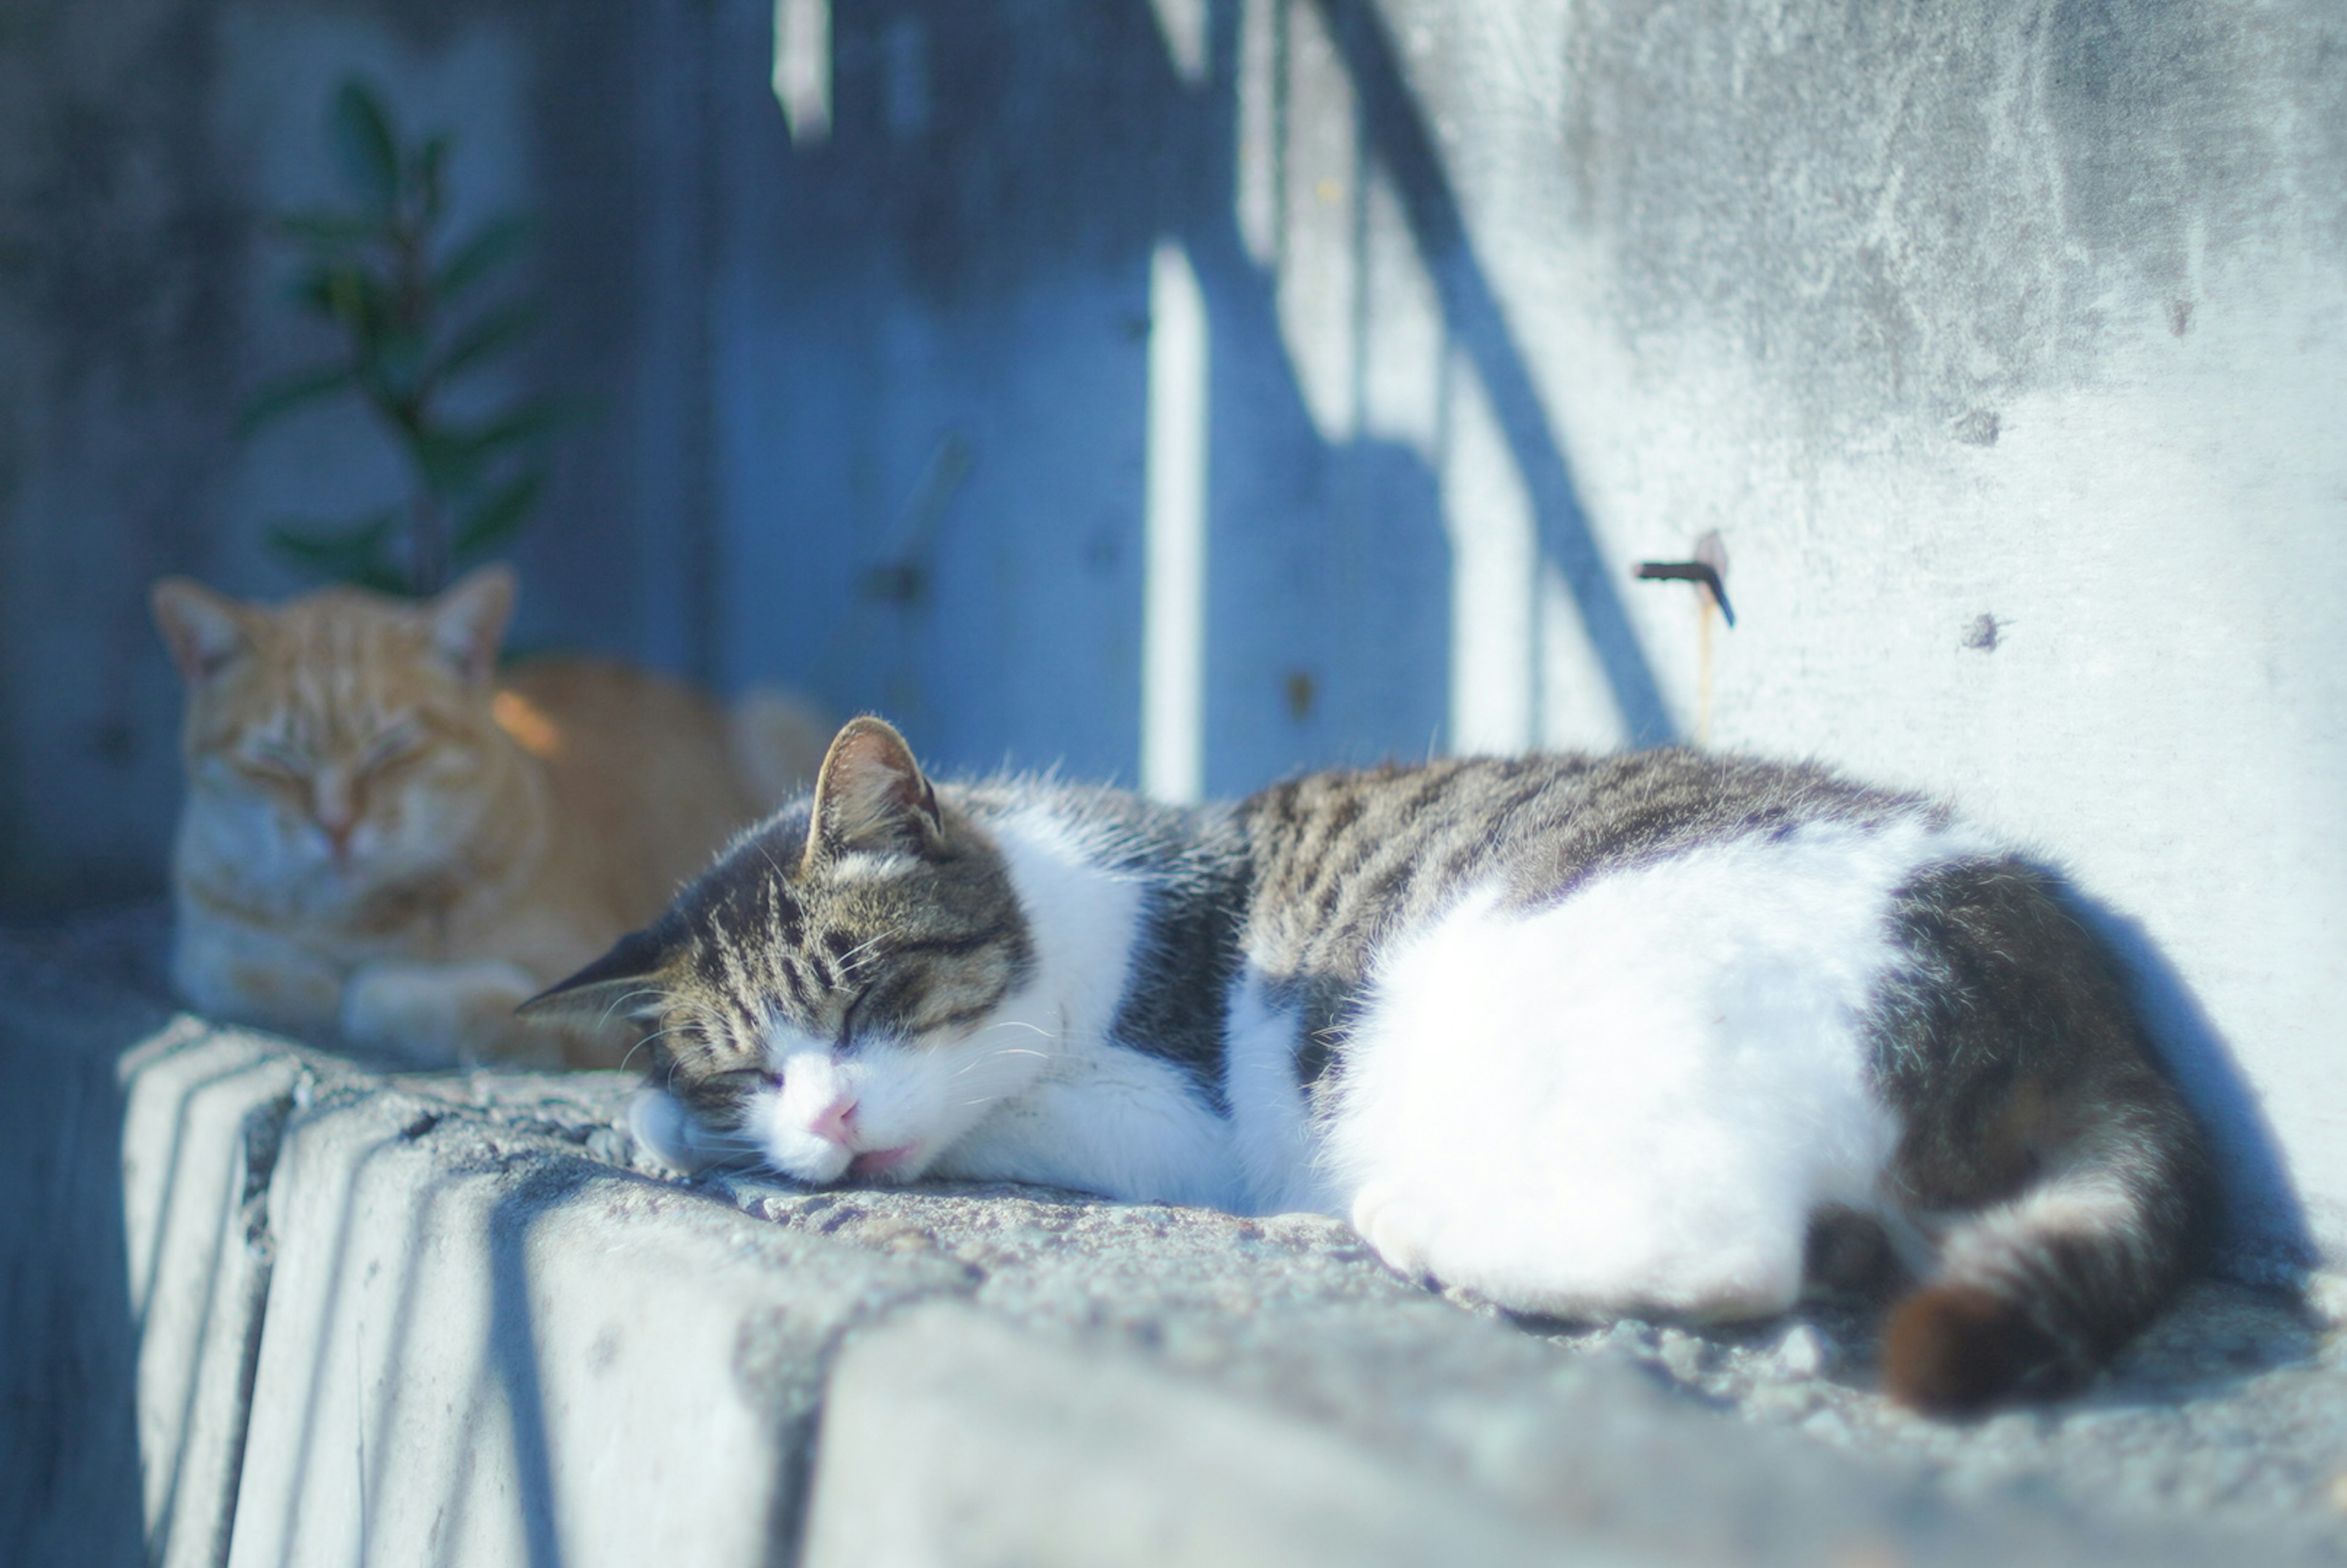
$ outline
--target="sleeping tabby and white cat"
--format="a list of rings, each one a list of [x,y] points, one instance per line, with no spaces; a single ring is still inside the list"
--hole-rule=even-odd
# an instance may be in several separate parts
[[[1676,752],[1451,762],[1296,778],[1235,804],[1176,809],[1117,791],[1026,780],[934,787],[885,723],[856,719],[832,743],[814,794],[745,837],[661,917],[526,1009],[542,1017],[630,1015],[652,1043],[638,1133],[676,1164],[752,1159],[803,1181],[1006,1178],[1254,1213],[1311,1208],[1346,1216],[1389,1263],[1525,1312],[1582,1317],[1655,1310],[1718,1321],[1787,1310],[1841,1235],[1876,1235],[1915,1280],[1885,1327],[1885,1387],[1911,1405],[1947,1411],[2075,1385],[2159,1307],[2192,1260],[2211,1201],[2202,1136],[2147,1040],[2115,959],[2076,918],[2060,880],[1922,798],[1856,785],[1821,770]]]
[[[824,733],[784,699],[759,696],[728,712],[678,685],[611,663],[579,659],[531,660],[501,677],[497,658],[516,591],[509,570],[480,569],[423,605],[347,589],[325,589],[272,608],[238,601],[182,578],[160,580],[151,593],[156,621],[188,685],[184,743],[188,791],[174,852],[175,983],[193,1005],[218,1015],[295,1030],[337,1028],[354,1040],[411,1056],[539,1059],[554,1054],[575,1065],[616,1065],[636,1035],[588,1020],[552,1031],[517,1023],[514,1006],[654,914],[733,832],[805,783],[822,755]]]

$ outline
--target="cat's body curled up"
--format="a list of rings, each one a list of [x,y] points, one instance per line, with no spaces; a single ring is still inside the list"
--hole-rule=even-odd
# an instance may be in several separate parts
[[[1312,1208],[1347,1216],[1388,1262],[1523,1311],[1583,1317],[1655,1309],[1710,1320],[1771,1315],[1795,1304],[1821,1215],[1870,1217],[1921,1283],[1885,1329],[1885,1385],[1911,1404],[1949,1410],[2074,1384],[2157,1309],[2188,1266],[2209,1208],[2202,1137],[2142,1032],[2115,960],[2075,918],[2059,881],[1921,798],[1857,786],[1822,771],[1683,753],[1465,761],[1301,777],[1229,806],[1168,808],[1122,792],[1029,781],[932,787],[894,730],[864,718],[835,740],[814,796],[747,835],[659,921],[532,1005],[533,1012],[616,1009],[641,1020],[655,1060],[638,1131],[677,1163],[752,1157],[801,1180],[1000,1177],[1255,1212]]]
[[[163,579],[152,589],[157,623],[189,687],[183,744],[189,786],[173,855],[173,981],[184,999],[206,1013],[280,1028],[336,1030],[348,1041],[414,1060],[505,1058],[616,1067],[634,1039],[589,1018],[555,1030],[518,1024],[513,1008],[657,911],[729,835],[812,775],[826,732],[782,698],[758,693],[728,708],[651,674],[595,659],[543,658],[501,671],[497,654],[516,591],[510,569],[491,565],[423,602],[333,587],[274,607],[240,601],[184,579]]]

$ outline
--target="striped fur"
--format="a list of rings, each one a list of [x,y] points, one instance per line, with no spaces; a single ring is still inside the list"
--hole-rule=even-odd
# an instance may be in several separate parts
[[[2074,1385],[2157,1309],[2190,1263],[2209,1203],[2200,1134],[2144,1036],[2115,961],[2071,914],[2061,882],[1915,796],[1860,787],[1821,770],[1678,752],[1453,762],[1296,778],[1230,807],[1166,808],[1119,792],[1027,780],[936,788],[886,724],[859,719],[835,741],[815,795],[746,836],[659,922],[535,1006],[628,1011],[645,1022],[655,1074],[639,1128],[678,1163],[753,1158],[807,1181],[951,1174],[1054,1182],[1116,1195],[1345,1214],[1389,1262],[1530,1312],[1587,1317],[1650,1309],[1718,1319],[1785,1310],[1827,1256],[1886,1258],[1883,1237],[1922,1282],[1889,1322],[1885,1386],[1913,1405],[1948,1411]]]

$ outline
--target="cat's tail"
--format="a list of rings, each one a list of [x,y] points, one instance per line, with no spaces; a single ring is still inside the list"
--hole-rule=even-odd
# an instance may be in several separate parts
[[[1881,1368],[1885,1392],[1913,1408],[1951,1416],[1973,1413],[2006,1396],[2046,1397],[2081,1384],[2166,1302],[2206,1241],[2210,1179],[2196,1129],[2172,1094],[2154,1094],[2132,1105],[2106,1108],[2099,1124],[2076,1138],[2043,1176],[2014,1198],[1967,1219],[1944,1235],[1933,1276],[1894,1307],[1884,1327]]]
[[[835,728],[825,712],[807,700],[772,687],[755,687],[733,699],[728,715],[730,740],[735,767],[762,815],[811,790]]]

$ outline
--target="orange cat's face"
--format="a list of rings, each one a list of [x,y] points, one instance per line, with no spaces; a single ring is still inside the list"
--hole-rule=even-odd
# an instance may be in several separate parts
[[[272,909],[325,911],[375,893],[427,886],[466,875],[495,829],[503,771],[514,767],[515,748],[494,721],[491,671],[513,593],[509,575],[494,569],[475,574],[433,602],[415,606],[351,589],[327,589],[273,609],[241,603],[180,579],[156,587],[156,618],[190,686],[185,752],[190,793],[181,841],[181,873]]]

